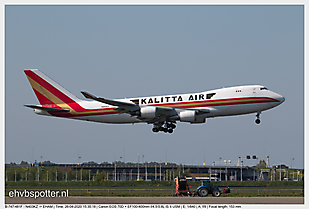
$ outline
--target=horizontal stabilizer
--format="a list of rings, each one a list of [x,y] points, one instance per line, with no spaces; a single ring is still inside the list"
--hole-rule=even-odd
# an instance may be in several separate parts
[[[83,97],[94,100],[100,102],[114,106],[126,107],[130,106],[128,107],[133,107],[137,106],[136,104],[132,103],[124,102],[113,100],[97,97],[87,92],[83,91],[80,92],[85,96]]]
[[[70,110],[68,109],[63,109],[53,108],[45,107],[34,105],[23,105],[25,106],[33,109],[37,109],[50,112],[70,112]]]

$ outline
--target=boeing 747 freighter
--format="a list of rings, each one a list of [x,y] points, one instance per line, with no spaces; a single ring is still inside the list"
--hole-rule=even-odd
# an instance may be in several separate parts
[[[198,124],[205,123],[207,118],[218,117],[256,113],[256,123],[260,124],[260,116],[261,112],[276,107],[285,101],[284,97],[276,93],[269,90],[264,86],[260,85],[249,85],[230,87],[195,93],[169,95],[119,99],[109,99],[95,96],[85,91],[81,91],[85,98],[91,100],[82,100],[73,95],[37,69],[28,69],[24,71],[40,104],[41,105],[24,105],[35,110],[35,114],[66,118],[96,122],[117,124],[136,123],[144,123],[153,124],[152,132],[157,132],[162,131],[166,133],[172,133],[175,128],[178,121],[194,124]]]

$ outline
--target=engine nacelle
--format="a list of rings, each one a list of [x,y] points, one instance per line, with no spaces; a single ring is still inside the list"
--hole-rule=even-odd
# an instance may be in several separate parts
[[[196,112],[194,111],[184,111],[179,113],[180,121],[183,122],[195,122],[196,120]]]
[[[196,118],[196,121],[192,122],[189,123],[193,124],[197,124],[204,123],[206,122],[206,119],[204,118]]]
[[[140,112],[140,117],[143,118],[149,119],[156,118],[157,116],[157,108],[155,107],[149,106],[145,106],[147,107],[141,107]]]
[[[197,118],[196,112],[194,111],[184,111],[179,113],[180,121],[183,122],[198,123],[205,123],[205,118]]]

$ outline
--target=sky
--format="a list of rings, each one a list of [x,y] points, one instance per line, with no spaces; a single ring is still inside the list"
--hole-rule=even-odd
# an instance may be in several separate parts
[[[140,161],[157,161],[199,165],[209,165],[220,159],[236,162],[240,156],[257,155],[259,160],[244,160],[244,166],[256,165],[264,156],[269,156],[271,165],[282,164],[299,168],[304,168],[304,6],[239,6],[212,6],[208,5],[198,6],[114,6],[98,5],[62,6],[6,5],[5,13],[5,163],[38,160],[47,160],[57,163],[70,163],[94,161],[99,163],[123,160],[127,162],[138,162],[138,154]],[[196,92],[237,85],[260,84],[285,97],[286,101],[282,105],[262,113],[260,126],[255,124],[255,114],[207,119],[206,124],[193,125],[179,122],[173,134],[155,133],[151,131],[152,125],[145,124],[113,125],[50,117],[37,115],[23,104],[39,104],[22,70],[32,68],[39,69],[70,92],[82,99],[80,91],[85,90],[99,96],[114,99],[158,95],[166,95]]]

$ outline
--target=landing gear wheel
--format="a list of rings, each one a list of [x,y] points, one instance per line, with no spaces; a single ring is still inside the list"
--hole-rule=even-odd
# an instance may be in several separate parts
[[[176,124],[175,126],[174,124],[170,122],[171,123],[166,123],[166,127],[168,128],[175,129],[176,128]]]
[[[213,196],[215,197],[219,197],[221,195],[220,191],[216,189],[216,190],[213,191]]]
[[[208,193],[208,189],[204,188],[203,188],[199,190],[200,196],[205,197],[207,196],[209,192]]]
[[[256,124],[260,124],[261,120],[260,121],[260,116],[261,112],[258,112],[256,116],[257,118],[255,121]]]
[[[177,122],[166,121],[165,123],[161,122],[163,123],[155,123],[152,129],[153,132],[159,132],[161,131],[167,133],[173,133],[173,129],[177,128],[176,127],[176,125],[172,123],[176,123]]]

